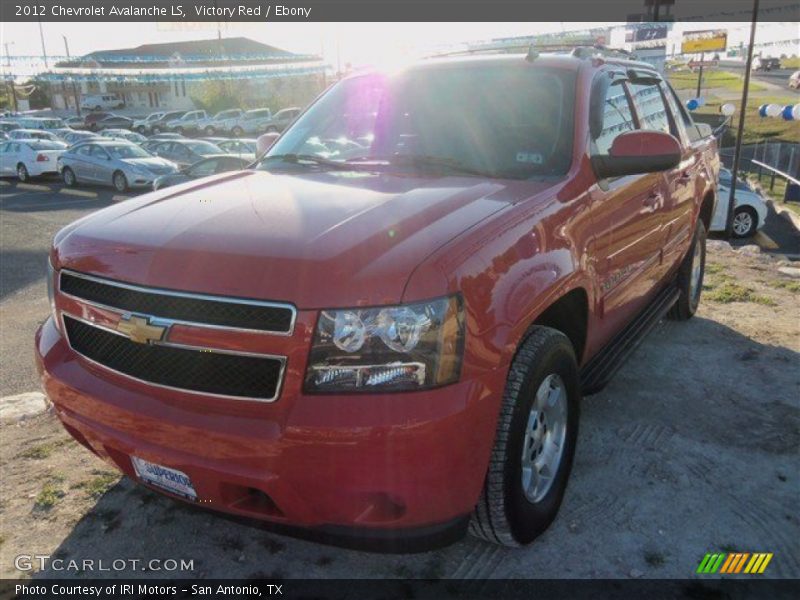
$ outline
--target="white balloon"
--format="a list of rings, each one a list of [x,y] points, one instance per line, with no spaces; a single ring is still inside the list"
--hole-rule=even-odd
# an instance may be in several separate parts
[[[768,104],[766,111],[768,117],[776,117],[781,115],[782,111],[782,107],[777,104]]]
[[[794,120],[799,120],[800,122],[800,103],[799,103],[795,105],[794,106],[792,110],[792,115]]]
[[[735,112],[735,105],[734,105],[730,103],[724,103],[720,108],[720,112],[725,116],[730,116],[734,114]]]

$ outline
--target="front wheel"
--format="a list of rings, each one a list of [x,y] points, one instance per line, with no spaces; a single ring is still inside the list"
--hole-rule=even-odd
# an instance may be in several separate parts
[[[205,134],[208,136],[213,136],[215,133],[215,128],[210,126],[209,126],[205,128]]]
[[[125,176],[121,171],[118,171],[113,174],[112,182],[115,189],[119,192],[125,192],[128,188],[128,184],[127,180]]]
[[[153,126],[152,128],[152,132],[154,135],[157,134],[161,133],[162,129],[158,126]]]
[[[24,182],[28,181],[30,177],[27,168],[22,162],[17,165],[17,175],[20,182]]]
[[[175,129],[175,133],[182,136],[184,134],[184,130],[183,127],[176,127]]]
[[[136,129],[136,131],[140,134],[144,135],[146,131],[146,128],[143,126],[138,126]]]
[[[232,134],[236,137],[240,137],[244,134],[244,130],[240,127],[239,126],[235,126],[232,130]]]
[[[734,238],[744,238],[751,237],[756,233],[758,226],[758,216],[753,208],[746,206],[735,209],[732,228]]]
[[[571,469],[576,445],[579,417],[580,394],[578,366],[573,346],[564,334],[549,327],[535,327],[519,349],[509,371],[497,427],[495,442],[481,495],[472,515],[470,533],[487,541],[508,546],[519,546],[529,543],[546,530],[556,516],[562,501]]]
[[[668,317],[674,320],[688,320],[696,313],[701,295],[706,255],[706,231],[703,222],[698,219],[693,239],[689,251],[679,269],[677,279],[677,283],[680,294],[678,299],[668,313]]]

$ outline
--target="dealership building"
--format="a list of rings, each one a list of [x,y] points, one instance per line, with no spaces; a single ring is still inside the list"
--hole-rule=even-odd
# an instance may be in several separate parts
[[[52,107],[56,109],[75,109],[76,96],[91,94],[115,94],[125,102],[126,108],[157,109],[195,109],[192,98],[197,96],[201,87],[211,81],[218,81],[235,88],[244,99],[250,97],[255,105],[274,88],[293,82],[324,79],[326,66],[319,56],[297,54],[242,37],[142,45],[138,47],[94,52],[81,57],[57,63],[54,68],[38,76],[51,82]]]

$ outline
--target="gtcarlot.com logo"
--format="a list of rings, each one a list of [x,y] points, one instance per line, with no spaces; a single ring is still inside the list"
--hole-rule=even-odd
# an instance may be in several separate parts
[[[732,553],[707,553],[701,561],[696,571],[699,574],[763,574],[771,560],[774,553],[758,553],[734,552]]]
[[[28,555],[24,554],[15,557],[14,565],[17,570],[25,572],[38,569],[43,570],[75,572],[85,571],[89,572],[98,571],[148,571],[159,572],[194,571],[193,559],[154,559],[122,558],[110,560],[104,559],[69,559],[53,558],[49,555],[41,554]]]

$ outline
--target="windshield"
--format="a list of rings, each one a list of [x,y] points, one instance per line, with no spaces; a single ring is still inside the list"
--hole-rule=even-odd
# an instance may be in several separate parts
[[[104,146],[111,156],[118,159],[143,158],[152,156],[139,146],[131,145],[120,145],[118,146]]]
[[[564,174],[569,167],[571,159],[574,84],[574,72],[533,67],[522,61],[506,65],[463,65],[416,69],[390,77],[380,74],[365,75],[343,81],[312,106],[269,151],[268,157],[287,155],[310,155],[339,162],[356,162],[382,159],[406,170],[449,164],[479,174],[524,179],[536,176]],[[403,161],[402,167],[396,159],[405,157],[440,160]],[[260,168],[273,168],[278,160],[266,160]]]
[[[203,156],[213,154],[217,154],[221,153],[220,149],[215,145],[211,143],[207,142],[190,142],[185,144],[189,149],[195,153]]]

